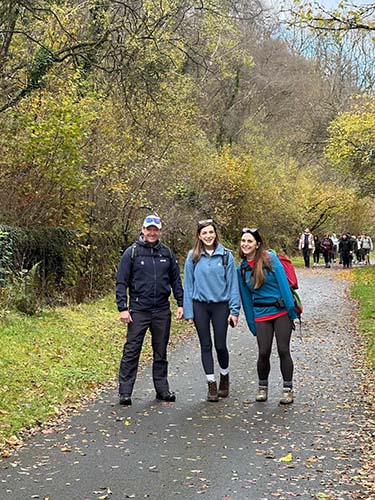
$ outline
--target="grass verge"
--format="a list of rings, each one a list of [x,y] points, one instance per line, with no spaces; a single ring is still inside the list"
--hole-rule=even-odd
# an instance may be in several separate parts
[[[355,276],[351,288],[351,295],[357,300],[359,305],[358,323],[361,331],[365,337],[367,348],[367,357],[369,366],[375,371],[375,266],[367,266],[353,270]]]
[[[21,314],[13,313],[0,323],[0,455],[7,457],[9,447],[20,444],[23,431],[45,423],[50,417],[59,415],[63,407],[77,401],[83,396],[91,395],[102,384],[116,378],[124,340],[125,327],[120,324],[112,295],[92,303],[46,311],[37,317],[29,317]],[[187,329],[186,323],[174,321],[172,325],[171,343]],[[141,361],[149,358],[151,354],[150,343],[148,339],[144,345]]]
[[[358,302],[358,325],[365,341],[367,365],[371,374],[375,375],[375,268],[373,265],[352,270],[354,277],[351,284],[351,294]],[[363,386],[364,400],[364,406],[363,411],[368,414],[367,425],[362,430],[364,438],[364,442],[362,448],[362,454],[364,458],[364,464],[362,468],[359,472],[359,476],[368,493],[368,499],[375,499],[375,452],[374,429],[374,422],[373,417],[375,409],[375,396],[374,377],[369,377]]]

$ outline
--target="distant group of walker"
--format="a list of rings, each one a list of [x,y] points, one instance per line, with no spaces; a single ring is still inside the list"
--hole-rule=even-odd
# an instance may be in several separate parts
[[[343,232],[339,237],[334,233],[331,234],[327,233],[321,239],[319,235],[311,233],[308,226],[301,235],[299,241],[299,249],[302,253],[306,269],[310,267],[310,258],[313,257],[313,266],[319,266],[321,256],[323,259],[325,268],[330,268],[332,265],[337,263],[345,268],[350,268],[354,265],[370,265],[370,252],[373,251],[373,243],[371,237],[366,233],[356,236],[348,232]]]

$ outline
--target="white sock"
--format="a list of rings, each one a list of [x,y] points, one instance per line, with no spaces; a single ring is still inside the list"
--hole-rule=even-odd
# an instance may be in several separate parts
[[[209,382],[213,382],[215,381],[215,377],[214,374],[207,374],[206,377],[207,377],[207,381]]]
[[[228,368],[224,369],[223,370],[220,366],[220,373],[221,375],[225,375],[229,374],[229,365]]]

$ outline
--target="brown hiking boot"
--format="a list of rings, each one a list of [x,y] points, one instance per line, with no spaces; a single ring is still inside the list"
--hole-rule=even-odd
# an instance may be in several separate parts
[[[216,382],[212,381],[208,381],[208,388],[207,401],[210,402],[218,402],[219,400],[217,386]]]
[[[224,398],[228,397],[229,393],[229,374],[225,374],[227,375],[220,375],[220,380],[218,392],[218,396],[222,398]]]
[[[257,394],[255,399],[256,399],[257,402],[263,402],[267,401],[268,395],[268,387],[266,386],[259,386]]]
[[[284,386],[282,396],[279,402],[280,404],[287,405],[293,403],[294,399],[294,394],[292,389],[290,388],[285,388]]]

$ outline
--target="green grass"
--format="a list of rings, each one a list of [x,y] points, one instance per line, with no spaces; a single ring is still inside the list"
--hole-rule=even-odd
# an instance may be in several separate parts
[[[354,269],[353,271],[355,278],[353,281],[351,289],[352,296],[358,301],[359,307],[359,315],[358,319],[359,323],[359,327],[365,336],[367,347],[367,355],[369,366],[375,371],[375,266],[368,266],[362,268]]]
[[[116,379],[123,346],[125,328],[119,321],[112,294],[111,295],[103,299],[91,303],[73,307],[65,307],[46,311],[37,317],[30,317],[20,314],[12,313],[0,323],[0,449],[4,450],[9,442],[16,441],[20,431],[44,422],[50,417],[60,413],[62,406],[79,400],[81,396],[93,393],[100,384]],[[171,341],[187,329],[186,322],[173,321]],[[147,339],[142,354],[142,360],[148,358],[151,352],[150,343]]]
[[[299,255],[291,257],[290,258],[292,262],[295,267],[304,267],[304,260],[302,255]],[[311,258],[311,263],[312,261],[312,256]]]

